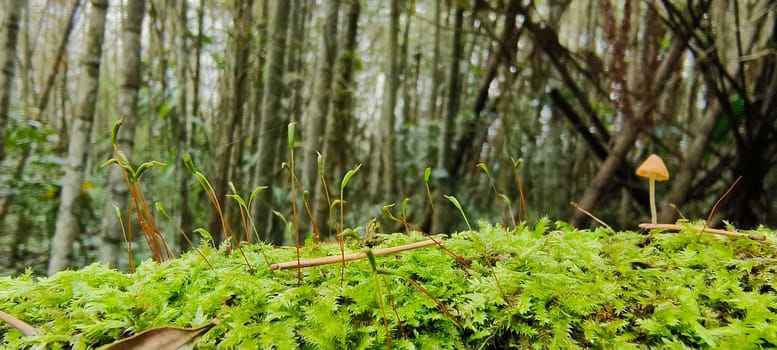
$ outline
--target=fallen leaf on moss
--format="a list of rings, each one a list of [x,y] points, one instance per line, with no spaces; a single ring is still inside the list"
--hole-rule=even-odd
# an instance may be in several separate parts
[[[201,336],[207,332],[218,323],[215,318],[210,324],[196,328],[168,327],[152,328],[133,336],[101,347],[100,350],[174,350],[193,343],[197,341]]]

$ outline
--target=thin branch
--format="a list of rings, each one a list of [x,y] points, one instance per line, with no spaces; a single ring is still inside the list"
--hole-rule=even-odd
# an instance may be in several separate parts
[[[645,230],[660,229],[674,231],[692,230],[704,233],[710,233],[736,238],[748,238],[755,241],[764,242],[767,240],[765,235],[750,234],[711,228],[707,228],[700,226],[685,226],[674,224],[658,224],[642,223],[638,227]]]
[[[18,319],[17,318],[2,311],[0,311],[0,320],[4,321],[15,328],[22,332],[26,336],[31,336],[39,334],[40,332],[38,329],[30,325],[25,322]]]
[[[270,266],[271,270],[279,270],[295,268],[318,266],[362,259],[366,258],[367,254],[359,252],[361,253],[354,253],[341,256],[330,256],[318,258],[290,261],[274,264]],[[426,240],[388,248],[373,250],[372,253],[376,256],[381,256],[393,254],[404,251],[425,247],[437,244],[435,240]]]

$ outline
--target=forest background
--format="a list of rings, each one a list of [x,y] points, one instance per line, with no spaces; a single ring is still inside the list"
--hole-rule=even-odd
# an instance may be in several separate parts
[[[178,233],[205,227],[218,242],[223,237],[220,215],[182,161],[187,154],[210,181],[232,225],[242,222],[236,201],[229,200],[230,182],[245,196],[258,186],[270,186],[256,197],[251,213],[261,239],[277,244],[290,244],[280,215],[290,217],[294,198],[306,232],[315,224],[324,237],[332,240],[326,192],[336,193],[344,174],[362,164],[347,188],[346,226],[367,226],[372,218],[381,219],[384,205],[406,201],[410,221],[430,232],[450,232],[466,228],[443,195],[454,194],[472,216],[497,222],[506,209],[527,221],[545,215],[587,228],[590,219],[569,205],[572,200],[617,228],[632,228],[649,218],[646,180],[635,177],[634,168],[651,152],[662,156],[671,172],[670,181],[657,185],[661,222],[673,222],[679,217],[671,202],[691,217],[706,217],[713,203],[741,176],[733,190],[717,208],[713,225],[726,221],[738,227],[777,226],[777,177],[773,169],[777,156],[777,1],[695,1],[349,0],[201,0],[181,1],[159,0],[2,0],[0,55],[0,275],[31,268],[46,274],[98,260],[126,267],[124,234],[115,211],[119,208],[127,223],[129,192],[119,166],[99,166],[112,157],[111,126],[122,117],[116,144],[135,165],[154,160],[163,163],[144,174],[141,185],[149,203],[162,203],[172,220],[157,219],[168,242],[178,251],[190,249]],[[288,133],[290,122],[295,126],[294,164],[301,188],[290,188]],[[431,170],[428,182],[436,213],[427,199],[425,169]],[[392,222],[383,220],[384,230],[393,230]],[[307,213],[302,198],[311,204]]]

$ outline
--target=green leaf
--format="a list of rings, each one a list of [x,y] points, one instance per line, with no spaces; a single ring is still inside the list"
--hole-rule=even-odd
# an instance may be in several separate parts
[[[184,164],[187,169],[193,174],[197,172],[192,159],[188,154],[184,154],[182,158]]]
[[[243,198],[241,196],[234,194],[229,194],[225,196],[234,199],[240,205],[245,208],[247,208],[247,205]]]
[[[142,164],[137,168],[135,176],[135,181],[139,180],[141,175],[146,171],[151,168],[165,165],[166,164],[156,161],[149,161],[151,162],[146,162]]]
[[[424,182],[428,184],[429,182],[432,171],[432,169],[431,167],[427,167],[424,172]]]
[[[295,128],[296,122],[292,122],[288,124],[288,130],[287,134],[288,146],[289,150],[293,150],[295,143]]]
[[[249,204],[253,201],[254,197],[263,191],[269,188],[268,186],[257,186],[252,192],[249,197]]]
[[[356,168],[349,170],[344,176],[342,180],[340,188],[342,192],[350,181],[352,177],[356,174],[361,167],[360,163]]]
[[[477,166],[478,167],[479,167],[490,179],[491,175],[487,166],[483,163],[478,163]]]
[[[464,212],[462,207],[460,203],[454,196],[450,195],[442,195],[447,199],[458,209],[464,220],[466,225],[471,232],[472,228],[469,222],[465,213]]]
[[[317,167],[318,175],[319,177],[323,177],[324,173],[324,158],[322,154],[320,152],[316,151],[317,157]]]
[[[123,123],[123,117],[121,117],[121,118],[114,122],[111,135],[111,143],[114,147],[115,146],[117,141],[117,137],[119,130]]]
[[[197,228],[192,231],[199,234],[200,234],[202,238],[206,240],[209,243],[214,243],[214,241],[213,237],[210,233],[210,232],[205,229],[201,228]]]
[[[160,202],[155,202],[155,206],[158,212],[162,213],[167,216],[168,216],[164,208],[162,203]]]
[[[382,211],[383,215],[393,221],[399,222],[400,220],[394,216],[390,209],[396,205],[393,203],[389,204],[382,207]]]

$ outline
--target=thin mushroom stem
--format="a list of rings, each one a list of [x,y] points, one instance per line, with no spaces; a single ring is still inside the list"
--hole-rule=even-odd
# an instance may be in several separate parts
[[[655,201],[655,179],[651,178],[649,178],[649,193],[651,212],[651,221],[653,225],[657,224],[657,213]]]

